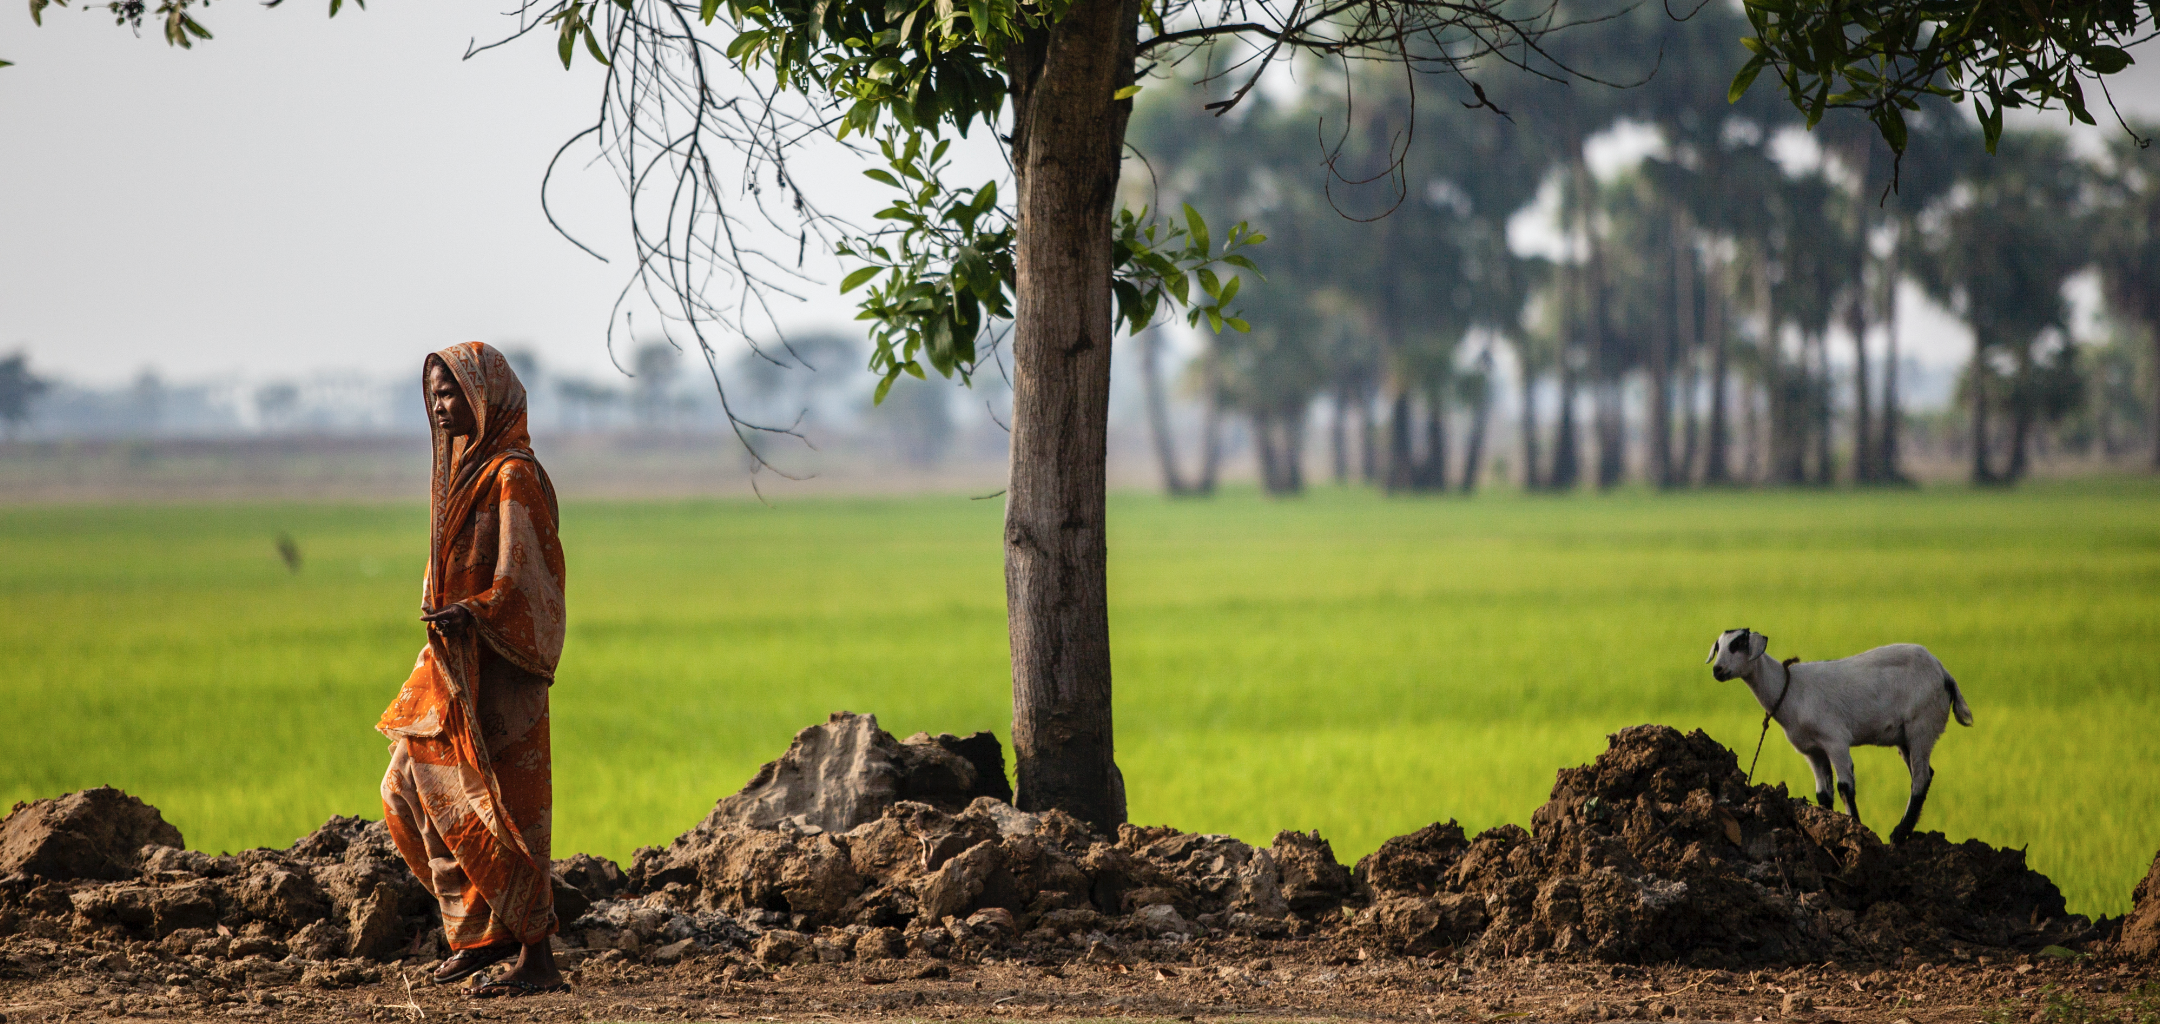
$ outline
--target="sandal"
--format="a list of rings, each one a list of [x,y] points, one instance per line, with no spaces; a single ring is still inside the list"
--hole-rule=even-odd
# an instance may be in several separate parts
[[[475,982],[471,994],[472,998],[522,997],[547,993],[568,993],[572,990],[565,982],[542,986],[510,978],[496,979],[483,976]]]
[[[455,951],[430,978],[436,984],[449,984],[465,979],[492,965],[516,955],[521,949],[519,944],[511,942],[501,942],[494,944]]]

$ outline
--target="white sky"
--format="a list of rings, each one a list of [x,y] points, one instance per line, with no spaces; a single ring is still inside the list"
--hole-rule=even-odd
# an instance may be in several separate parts
[[[74,9],[49,8],[41,29],[15,4],[0,20],[0,88],[0,352],[27,348],[34,367],[84,383],[115,384],[152,365],[171,380],[238,374],[255,380],[349,370],[375,375],[414,370],[425,352],[466,338],[530,345],[555,371],[606,372],[606,315],[626,276],[621,188],[606,168],[568,161],[554,193],[556,210],[582,239],[617,261],[602,265],[553,234],[540,213],[537,188],[548,157],[589,120],[598,94],[597,66],[582,57],[570,73],[555,62],[552,40],[537,37],[461,62],[468,39],[490,40],[512,25],[490,4],[385,0],[326,20],[321,0],[301,0],[275,10],[229,1],[206,13],[217,38],[181,52],[148,27],[138,39],[80,0]],[[862,165],[841,154],[796,163],[812,188],[867,210],[880,189],[857,176]],[[813,301],[786,314],[792,326],[845,325],[854,311],[832,291],[833,262],[812,252]],[[1940,315],[1907,325],[1907,344],[1936,360],[1963,358],[1964,336]],[[2126,108],[2160,117],[2160,61],[2120,77],[2114,93]],[[987,178],[997,161],[978,136],[963,173]]]

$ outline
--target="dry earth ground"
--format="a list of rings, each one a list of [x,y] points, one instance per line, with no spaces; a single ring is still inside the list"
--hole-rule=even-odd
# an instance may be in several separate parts
[[[911,1020],[1303,1020],[1598,1021],[1615,1019],[1843,1024],[2145,1024],[2160,1019],[2160,962],[2105,956],[1907,957],[1895,965],[1837,963],[1749,972],[1603,964],[1557,958],[1396,957],[1325,937],[1258,942],[1236,938],[1136,944],[1057,956],[969,962],[912,959],[760,969],[743,954],[693,955],[669,966],[640,962],[616,952],[567,952],[574,993],[509,1000],[473,1000],[465,987],[425,984],[429,963],[321,965],[304,973],[295,965],[168,956],[145,944],[85,950],[17,936],[0,948],[0,1015],[8,1022],[116,1019],[239,1019],[252,1021]]]

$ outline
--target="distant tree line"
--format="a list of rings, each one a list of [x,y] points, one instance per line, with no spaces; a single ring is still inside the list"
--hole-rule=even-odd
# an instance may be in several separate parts
[[[1194,204],[1212,219],[1249,220],[1270,239],[1258,255],[1269,286],[1242,292],[1252,333],[1207,335],[1183,382],[1204,408],[1196,460],[1172,436],[1159,334],[1139,338],[1141,378],[1167,490],[1206,493],[1219,474],[1225,418],[1243,418],[1269,492],[1298,492],[1311,412],[1326,408],[1326,461],[1337,481],[1363,480],[1393,491],[1474,490],[1494,448],[1495,359],[1505,348],[1518,368],[1512,475],[1532,491],[1614,486],[1634,474],[1653,485],[1904,483],[1897,282],[1915,282],[1972,328],[1976,346],[1958,388],[1972,481],[1999,485],[2023,478],[2041,441],[2114,455],[2149,444],[2160,467],[2160,158],[2123,132],[2102,161],[2078,160],[2059,133],[2009,130],[1989,156],[1978,125],[1960,109],[1929,101],[1904,116],[1910,143],[1900,160],[1864,116],[1832,110],[1811,133],[1823,158],[1797,169],[1777,149],[1804,125],[1784,97],[1763,89],[1727,103],[1747,27],[1736,11],[1710,4],[1683,22],[1650,5],[1549,39],[1559,58],[1584,69],[1638,56],[1626,89],[1513,77],[1458,96],[1426,84],[1415,96],[1387,75],[1313,65],[1296,96],[1253,96],[1231,117],[1218,119],[1175,92],[1137,112],[1132,137],[1149,166],[1126,180],[1141,202]],[[2120,341],[2082,346],[2071,337],[2065,282],[2096,269]],[[1590,142],[1624,123],[1655,134],[1650,157],[1604,181],[1590,172]],[[1565,255],[1525,256],[1509,243],[1510,223],[1539,202],[1554,210]],[[1853,349],[1846,373],[1832,374],[1832,329]]]

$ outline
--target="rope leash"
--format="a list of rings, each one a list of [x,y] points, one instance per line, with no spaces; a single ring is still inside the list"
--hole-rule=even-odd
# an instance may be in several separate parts
[[[1777,710],[1781,709],[1783,703],[1789,692],[1791,683],[1790,666],[1801,659],[1795,657],[1782,663],[1786,676],[1779,698],[1765,715],[1756,750],[1746,777],[1748,785],[1752,786],[1752,775],[1759,762],[1759,757],[1767,736],[1767,730]]]

